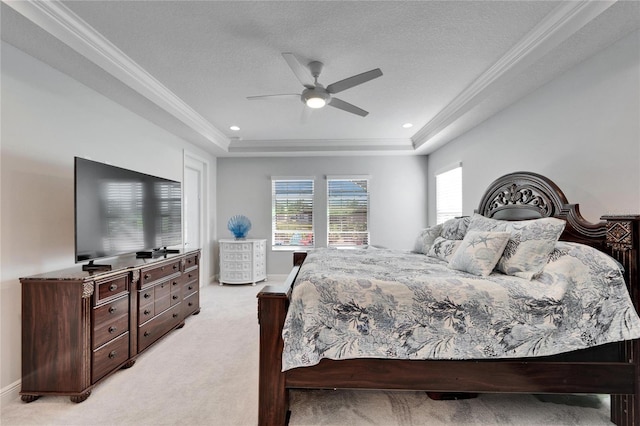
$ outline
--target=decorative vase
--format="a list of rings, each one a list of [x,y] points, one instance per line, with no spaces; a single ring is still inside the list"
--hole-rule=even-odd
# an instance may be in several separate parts
[[[230,218],[227,224],[228,229],[231,231],[237,241],[238,240],[245,239],[248,232],[251,228],[251,222],[246,216],[242,215],[235,215]]]

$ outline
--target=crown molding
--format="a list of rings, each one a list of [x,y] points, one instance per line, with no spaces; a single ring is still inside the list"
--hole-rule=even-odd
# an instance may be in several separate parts
[[[342,155],[417,155],[410,138],[404,139],[341,139],[319,140],[315,139],[303,140],[232,140],[228,150],[229,155],[257,156],[281,155],[333,155],[338,153]]]
[[[230,141],[228,137],[221,132],[123,52],[58,0],[51,0],[9,1],[1,0],[6,4],[38,26],[49,33],[92,62],[188,126],[224,151],[228,149]]]
[[[424,154],[428,154],[440,145],[434,146],[429,143],[434,137],[463,116],[477,104],[491,95],[491,86],[499,80],[521,71],[552,50],[615,3],[618,0],[607,0],[605,1],[571,1],[563,2],[549,14],[504,55],[483,73],[471,84],[460,93],[411,138],[415,148]]]

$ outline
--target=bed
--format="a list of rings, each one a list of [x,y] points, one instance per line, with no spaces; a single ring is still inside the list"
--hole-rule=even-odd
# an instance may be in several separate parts
[[[640,425],[640,341],[636,338],[637,328],[629,334],[612,333],[635,338],[617,341],[613,339],[592,342],[588,348],[571,350],[570,345],[559,354],[548,350],[542,345],[533,350],[483,355],[456,352],[457,344],[451,344],[438,357],[438,351],[419,345],[401,356],[396,356],[396,349],[385,348],[381,356],[375,356],[375,344],[365,357],[356,357],[347,350],[342,358],[329,348],[326,355],[311,360],[307,355],[292,355],[290,340],[300,339],[287,313],[294,315],[299,303],[292,295],[295,283],[297,294],[309,278],[309,271],[315,265],[316,272],[330,277],[331,251],[319,257],[310,255],[305,266],[306,253],[294,253],[294,266],[283,286],[266,286],[258,295],[258,318],[260,326],[259,401],[259,425],[285,425],[288,418],[288,390],[298,388],[333,389],[340,388],[359,389],[420,390],[435,393],[461,392],[476,393],[593,393],[611,394],[611,420],[617,425]],[[477,224],[506,223],[522,223],[561,220],[563,224],[556,250],[582,250],[581,245],[592,247],[611,256],[619,266],[620,278],[632,311],[640,311],[640,280],[638,276],[640,215],[604,216],[602,222],[590,223],[583,219],[576,204],[569,204],[561,190],[549,179],[535,173],[515,172],[497,179],[487,189],[472,220]],[[356,323],[352,327],[369,335],[368,323]],[[379,254],[364,251],[357,254],[368,262]],[[448,327],[460,327],[454,316],[443,319]],[[498,286],[503,278],[498,276],[487,285]],[[399,273],[394,271],[391,281],[400,281]],[[459,279],[465,272],[452,271]],[[314,347],[308,354],[323,352]],[[575,292],[589,292],[589,288],[580,288]],[[356,279],[359,274],[356,268],[352,273]],[[289,339],[286,346],[283,334]],[[304,319],[299,312],[296,318]]]

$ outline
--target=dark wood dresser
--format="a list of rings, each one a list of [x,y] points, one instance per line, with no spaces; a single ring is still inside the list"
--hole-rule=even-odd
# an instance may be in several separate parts
[[[100,381],[122,368],[131,367],[139,354],[171,331],[184,325],[188,316],[199,313],[199,272],[200,250],[194,250],[151,259],[123,258],[113,261],[109,271],[86,272],[79,267],[20,279],[22,289],[22,401],[31,402],[43,395],[68,395],[73,402],[81,402],[88,398],[93,387]]]

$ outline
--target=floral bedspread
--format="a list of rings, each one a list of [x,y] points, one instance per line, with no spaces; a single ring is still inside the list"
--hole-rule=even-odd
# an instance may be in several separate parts
[[[295,283],[284,327],[283,371],[298,367],[316,365],[322,358],[339,359],[362,358],[423,359],[476,359],[545,356],[617,341],[640,338],[640,319],[632,305],[619,265],[613,259],[590,247],[573,243],[559,242],[538,279],[528,280],[495,272],[485,278],[449,269],[445,261],[412,252],[377,249],[355,250],[318,249],[308,254]]]

